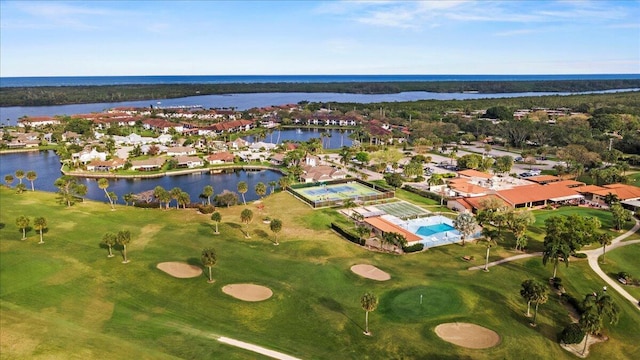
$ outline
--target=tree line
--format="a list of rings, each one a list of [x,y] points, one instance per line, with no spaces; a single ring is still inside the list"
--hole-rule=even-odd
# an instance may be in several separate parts
[[[455,93],[469,91],[484,93],[551,92],[578,92],[636,88],[640,87],[640,79],[619,79],[617,80],[554,80],[532,81],[429,81],[389,82],[340,82],[318,83],[241,83],[219,84],[142,84],[120,85],[80,86],[3,87],[0,88],[0,106],[36,106],[110,102],[135,101],[153,99],[164,99],[203,95],[238,93],[306,92],[329,92],[363,94],[387,94],[411,91],[421,91],[443,93]]]

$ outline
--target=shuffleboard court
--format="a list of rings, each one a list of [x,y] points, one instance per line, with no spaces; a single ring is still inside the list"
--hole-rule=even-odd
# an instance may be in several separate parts
[[[392,215],[401,219],[406,219],[425,216],[430,213],[430,212],[410,203],[403,201],[395,202],[375,205],[376,208],[383,211],[387,214]]]

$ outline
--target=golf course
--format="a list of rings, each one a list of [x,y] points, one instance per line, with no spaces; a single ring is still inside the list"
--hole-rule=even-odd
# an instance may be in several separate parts
[[[263,359],[269,358],[219,339],[233,339],[301,359],[576,359],[574,355],[561,348],[557,339],[563,328],[572,322],[569,309],[551,290],[547,302],[540,305],[535,328],[526,314],[527,302],[520,296],[521,283],[529,278],[546,282],[552,273],[552,264],[543,265],[539,256],[494,266],[488,272],[467,270],[472,266],[483,265],[486,245],[469,241],[466,246],[448,245],[413,254],[397,255],[368,250],[344,239],[330,229],[331,222],[353,229],[354,223],[332,209],[315,210],[283,191],[265,197],[260,208],[254,203],[215,209],[221,214],[218,235],[210,214],[201,214],[195,209],[144,209],[118,204],[114,210],[105,202],[83,201],[68,207],[57,202],[56,194],[38,191],[19,194],[3,186],[0,190],[0,359]],[[620,309],[620,321],[613,326],[606,321],[601,331],[609,339],[590,347],[589,359],[640,359],[640,309],[614,292],[609,292]],[[585,258],[557,268],[566,292],[581,300],[588,294],[606,285],[590,268]],[[489,346],[466,347],[441,339],[435,329],[442,324],[452,324],[454,331],[458,323],[476,324],[495,336]],[[640,254],[640,244],[633,244],[606,254],[610,272],[625,271],[640,277],[640,262],[624,253]],[[115,244],[112,258],[102,242],[104,234],[129,231],[132,239],[126,246],[127,263],[123,263],[122,249]],[[356,275],[350,268],[360,264],[372,265],[391,277],[384,282]],[[365,315],[360,298],[368,291],[379,298],[378,308],[368,314],[370,336],[365,336]],[[537,221],[532,226],[529,248],[539,252],[544,234],[543,216],[536,214]],[[242,296],[230,296],[228,290],[241,284],[269,295],[244,301]],[[498,244],[491,249],[490,261],[517,254],[511,244]],[[217,260],[212,269],[212,282],[207,281],[209,269],[200,262],[203,249],[215,249]],[[173,276],[157,266],[167,262],[170,269],[178,264],[192,271],[184,276]],[[274,246],[274,235],[264,218],[282,220],[282,229],[277,235],[278,246]],[[15,220],[22,215],[30,219],[25,239]],[[47,219],[40,244],[40,234],[33,222],[38,216]],[[253,219],[248,224],[241,222],[241,212],[247,208],[253,211]],[[601,210],[598,214],[604,229],[611,214]]]

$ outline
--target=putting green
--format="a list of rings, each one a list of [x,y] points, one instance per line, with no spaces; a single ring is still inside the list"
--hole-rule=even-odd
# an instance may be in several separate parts
[[[416,322],[423,321],[428,318],[436,318],[449,315],[461,314],[463,307],[463,303],[458,292],[452,288],[433,286],[422,286],[395,290],[384,296],[382,304],[385,315],[392,320],[409,322],[414,321]],[[420,303],[421,299],[422,294],[422,303]]]

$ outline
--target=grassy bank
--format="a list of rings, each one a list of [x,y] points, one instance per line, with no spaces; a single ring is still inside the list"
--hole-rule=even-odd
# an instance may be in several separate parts
[[[157,210],[118,206],[114,212],[105,203],[85,202],[68,209],[56,203],[54,194],[35,192],[18,195],[4,187],[0,191],[0,322],[2,333],[0,347],[3,357],[20,359],[35,358],[200,358],[255,359],[255,354],[219,344],[209,336],[222,335],[257,344],[305,359],[349,358],[353,359],[448,358],[462,359],[529,358],[570,359],[574,357],[557,346],[556,336],[569,321],[566,309],[554,295],[540,309],[538,328],[531,328],[523,314],[527,305],[519,296],[520,283],[527,278],[547,279],[551,270],[535,258],[492,268],[489,273],[466,270],[471,264],[460,259],[465,254],[483,254],[483,244],[451,245],[404,257],[370,252],[337,237],[327,226],[340,217],[332,210],[314,211],[284,192],[265,197],[263,212],[251,204],[246,206],[255,212],[249,228],[251,239],[244,238],[239,213],[246,207],[221,208],[220,235],[214,235],[212,220],[192,210]],[[640,312],[614,293],[614,298],[623,310],[619,325],[605,328],[610,340],[593,348],[591,358],[623,359],[640,358],[638,325]],[[437,324],[453,321],[473,322],[497,331],[503,339],[497,347],[484,350],[463,349],[438,339],[433,330]],[[208,284],[205,277],[178,280],[154,268],[158,262],[185,261],[197,265],[204,247],[216,247],[219,262],[213,269],[215,284]],[[558,270],[568,291],[579,297],[604,285],[582,261]],[[270,300],[248,304],[225,295],[220,289],[226,284],[249,282],[267,286],[275,293]],[[133,241],[128,247],[129,264],[122,264],[119,257],[107,258],[107,251],[98,245],[104,233],[130,229]],[[14,220],[19,216],[46,216],[49,226],[41,246],[33,229],[24,242]],[[360,263],[372,264],[390,273],[393,279],[384,283],[363,279],[348,271],[350,266]],[[359,302],[364,291],[372,291],[380,297],[380,307],[370,315],[371,337],[363,336],[364,314]],[[280,246],[272,246],[272,234],[262,217],[281,218],[285,226],[279,235]],[[418,295],[425,295],[420,306]]]

